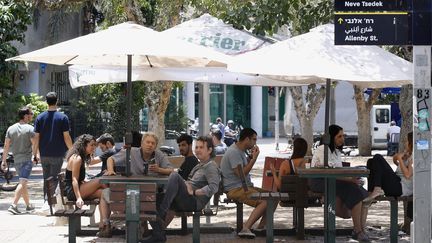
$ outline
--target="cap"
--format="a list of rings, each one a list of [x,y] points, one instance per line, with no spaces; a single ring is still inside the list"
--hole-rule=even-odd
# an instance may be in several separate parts
[[[227,124],[231,124],[229,123],[233,124],[234,123],[233,120],[229,120],[228,119]]]

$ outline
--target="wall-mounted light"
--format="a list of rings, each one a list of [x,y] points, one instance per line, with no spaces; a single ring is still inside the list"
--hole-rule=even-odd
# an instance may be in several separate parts
[[[24,80],[25,76],[25,75],[21,73],[19,76],[20,81],[21,80]]]

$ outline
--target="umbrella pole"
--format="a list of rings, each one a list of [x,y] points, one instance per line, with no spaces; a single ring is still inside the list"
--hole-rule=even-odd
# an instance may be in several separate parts
[[[131,124],[131,117],[132,95],[132,84],[131,79],[132,59],[132,55],[127,55],[127,94],[126,92],[127,98],[127,103],[126,107],[127,111],[126,118],[127,122],[126,123],[126,132],[125,136],[126,154],[126,176],[130,176],[131,175],[130,170],[130,154],[132,141]]]
[[[335,233],[335,212],[336,182],[335,178],[325,178],[325,193],[324,222],[325,231],[324,240],[325,243],[334,243],[336,234]],[[323,140],[324,146],[324,166],[328,168],[328,146],[330,142],[329,129],[330,106],[331,80],[326,78],[326,94],[325,117],[325,132]]]
[[[330,142],[329,129],[330,106],[331,84],[331,80],[330,79],[326,79],[326,96],[325,101],[326,99],[325,108],[325,128],[324,126],[325,131],[323,139],[324,147],[324,166],[327,167],[328,167],[328,146]]]

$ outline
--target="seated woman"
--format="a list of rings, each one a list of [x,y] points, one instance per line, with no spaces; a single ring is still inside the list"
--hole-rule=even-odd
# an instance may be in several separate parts
[[[189,178],[186,182],[178,173],[174,172],[170,174],[166,187],[165,195],[158,211],[158,220],[150,223],[153,229],[153,232],[151,237],[140,242],[166,242],[166,237],[163,229],[166,225],[167,213],[170,208],[180,211],[195,211],[203,209],[213,195],[218,191],[220,182],[220,171],[218,166],[213,159],[215,155],[212,139],[209,137],[201,136],[196,141],[195,154],[200,163],[193,168],[189,175]]]
[[[370,171],[368,182],[368,190],[371,194],[362,202],[369,204],[377,197],[381,195],[392,196],[409,196],[413,194],[413,182],[412,178],[413,174],[413,160],[412,156],[413,148],[413,132],[408,133],[404,152],[395,154],[392,161],[398,166],[395,172],[393,170],[385,159],[381,155],[377,154],[373,158],[368,160],[367,167]]]
[[[353,232],[352,237],[360,241],[369,241],[369,237],[365,233],[364,229],[366,225],[366,221],[368,209],[367,207],[363,207],[362,202],[368,195],[367,191],[361,186],[361,181],[357,178],[341,178],[336,181],[336,215],[343,218],[347,218],[351,217],[353,222]],[[341,150],[344,143],[344,135],[343,128],[337,125],[330,125],[329,127],[330,143],[328,147],[329,151],[328,156],[328,163],[330,167],[342,167]],[[324,167],[324,145],[320,145],[315,151],[311,163],[311,167]],[[324,192],[324,179],[310,179],[310,189],[315,192]]]
[[[99,179],[94,179],[89,181],[85,181],[85,163],[90,162],[91,156],[94,152],[96,147],[96,141],[94,137],[87,134],[85,134],[78,137],[76,141],[68,152],[66,157],[67,163],[65,179],[65,194],[69,200],[76,201],[76,207],[81,208],[84,204],[84,200],[89,200],[99,198],[100,200],[99,209],[101,217],[99,228],[100,230],[98,237],[111,237],[111,227],[109,223],[109,218],[110,210],[108,205],[101,195],[102,195],[102,191],[105,187],[104,185],[99,183]]]
[[[273,163],[269,164],[273,175],[274,182],[278,190],[280,190],[281,184],[281,177],[285,175],[292,175],[296,174],[297,168],[305,168],[305,163],[304,156],[305,156],[307,152],[308,146],[307,141],[302,138],[296,138],[293,143],[294,149],[293,148],[293,153],[290,159],[288,160],[284,160],[281,164],[279,170],[279,175],[277,175],[275,167]]]

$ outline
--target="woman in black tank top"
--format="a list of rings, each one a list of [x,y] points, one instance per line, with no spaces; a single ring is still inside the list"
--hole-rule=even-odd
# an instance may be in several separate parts
[[[274,182],[279,192],[281,185],[281,177],[285,175],[293,175],[297,173],[297,168],[305,168],[305,162],[304,158],[308,149],[308,145],[305,139],[299,137],[294,140],[293,145],[293,154],[289,160],[284,160],[280,166],[279,170],[279,174],[277,175],[275,166],[271,162],[270,166],[273,176]]]
[[[102,191],[106,186],[100,183],[99,179],[94,179],[89,181],[85,181],[85,163],[91,161],[91,155],[95,152],[96,146],[96,139],[91,135],[85,134],[78,137],[72,147],[68,152],[66,157],[67,163],[65,182],[65,193],[68,199],[76,201],[76,207],[81,208],[84,204],[84,200],[100,199],[99,209],[101,217],[99,226],[100,230],[99,237],[111,237],[111,228],[109,224],[109,218],[110,210],[109,206],[102,196]]]

